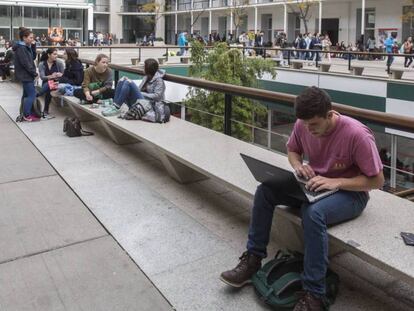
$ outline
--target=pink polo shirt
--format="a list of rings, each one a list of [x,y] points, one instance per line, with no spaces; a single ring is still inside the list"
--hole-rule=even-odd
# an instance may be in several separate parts
[[[287,143],[287,147],[288,151],[304,155],[317,175],[333,178],[350,178],[362,174],[369,177],[379,174],[383,168],[375,142],[375,139],[371,130],[360,122],[352,118],[339,114],[335,126],[328,135],[320,137],[316,137],[310,134],[304,125],[302,120],[298,119],[295,124],[293,131]]]

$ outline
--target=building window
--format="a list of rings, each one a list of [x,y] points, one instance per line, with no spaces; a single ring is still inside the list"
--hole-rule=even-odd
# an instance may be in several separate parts
[[[82,10],[78,9],[74,9],[62,8],[61,11],[61,26],[64,28],[82,28]]]
[[[366,8],[365,11],[365,15],[364,36],[364,44],[366,44],[368,39],[371,37],[375,37],[375,23],[376,15],[375,8]],[[362,9],[357,9],[357,15],[356,36],[356,42],[360,41],[361,35],[362,13]]]
[[[49,11],[50,27],[60,27],[60,13],[58,8],[50,8]]]
[[[0,26],[6,26],[10,27],[10,22],[11,14],[10,10],[11,12],[10,6],[0,6]]]
[[[24,23],[26,27],[48,27],[49,23],[48,8],[34,7],[24,7]]]
[[[412,6],[404,6],[402,16],[403,16],[402,21],[402,40],[406,40],[404,39],[408,37],[414,35],[414,7]]]
[[[12,25],[18,27],[22,26],[22,8],[17,6],[13,6],[15,7],[12,7],[12,17],[13,15],[12,21]]]

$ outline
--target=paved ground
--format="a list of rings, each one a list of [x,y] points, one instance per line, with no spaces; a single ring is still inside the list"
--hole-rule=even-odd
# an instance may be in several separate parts
[[[2,251],[0,255],[0,310],[40,310],[139,310],[168,310],[172,310],[171,306],[134,262],[88,209],[76,194],[24,134],[0,107],[0,143],[1,147],[0,160],[0,204],[1,208],[0,227],[0,244]],[[12,91],[13,96],[2,87],[2,101],[15,102],[16,94]]]
[[[256,298],[251,286],[235,291],[230,289],[218,280],[219,273],[235,264],[245,245],[251,202],[231,191],[209,180],[182,186],[169,178],[151,149],[144,144],[114,145],[94,122],[85,123],[84,127],[95,132],[94,136],[70,139],[62,134],[63,118],[69,114],[69,110],[52,105],[52,111],[57,117],[49,121],[13,124],[5,113],[0,112],[0,144],[8,149],[0,155],[3,164],[0,168],[0,200],[2,208],[0,244],[6,250],[0,262],[0,310],[167,310],[172,308],[163,296],[178,310],[270,310]],[[335,263],[342,279],[341,292],[332,310],[409,310],[400,302],[412,295],[412,289],[400,286],[398,282],[374,270],[367,271],[364,264],[342,255]],[[2,98],[0,105],[13,119],[17,115],[20,87],[4,82],[0,87]],[[269,251],[272,255],[280,246],[273,234]],[[386,284],[389,291],[378,289],[379,284]],[[386,297],[390,304],[385,304],[382,298]]]

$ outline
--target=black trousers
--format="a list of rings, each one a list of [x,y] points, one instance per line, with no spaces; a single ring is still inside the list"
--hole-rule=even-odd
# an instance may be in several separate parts
[[[108,89],[102,93],[101,94],[101,99],[105,99],[114,98],[115,92],[115,90],[113,89]],[[83,90],[84,89],[77,89],[74,91],[74,95],[75,97],[81,99],[79,100],[87,101],[86,98],[86,96]],[[94,97],[91,103],[97,102],[97,101],[99,98]]]

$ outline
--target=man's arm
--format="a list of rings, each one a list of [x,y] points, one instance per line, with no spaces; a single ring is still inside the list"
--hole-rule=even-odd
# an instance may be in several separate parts
[[[369,191],[374,189],[378,189],[382,187],[384,183],[384,177],[382,169],[377,175],[370,177],[364,175],[360,175],[352,178],[329,178],[321,176],[316,176],[310,180],[307,184],[308,189],[312,191],[328,190],[337,189],[349,191]]]
[[[299,154],[295,152],[289,151],[288,152],[288,160],[292,167],[295,171],[298,176],[303,177],[308,180],[315,176],[315,174],[313,170],[309,165],[305,164],[303,164],[303,160],[302,155]]]

